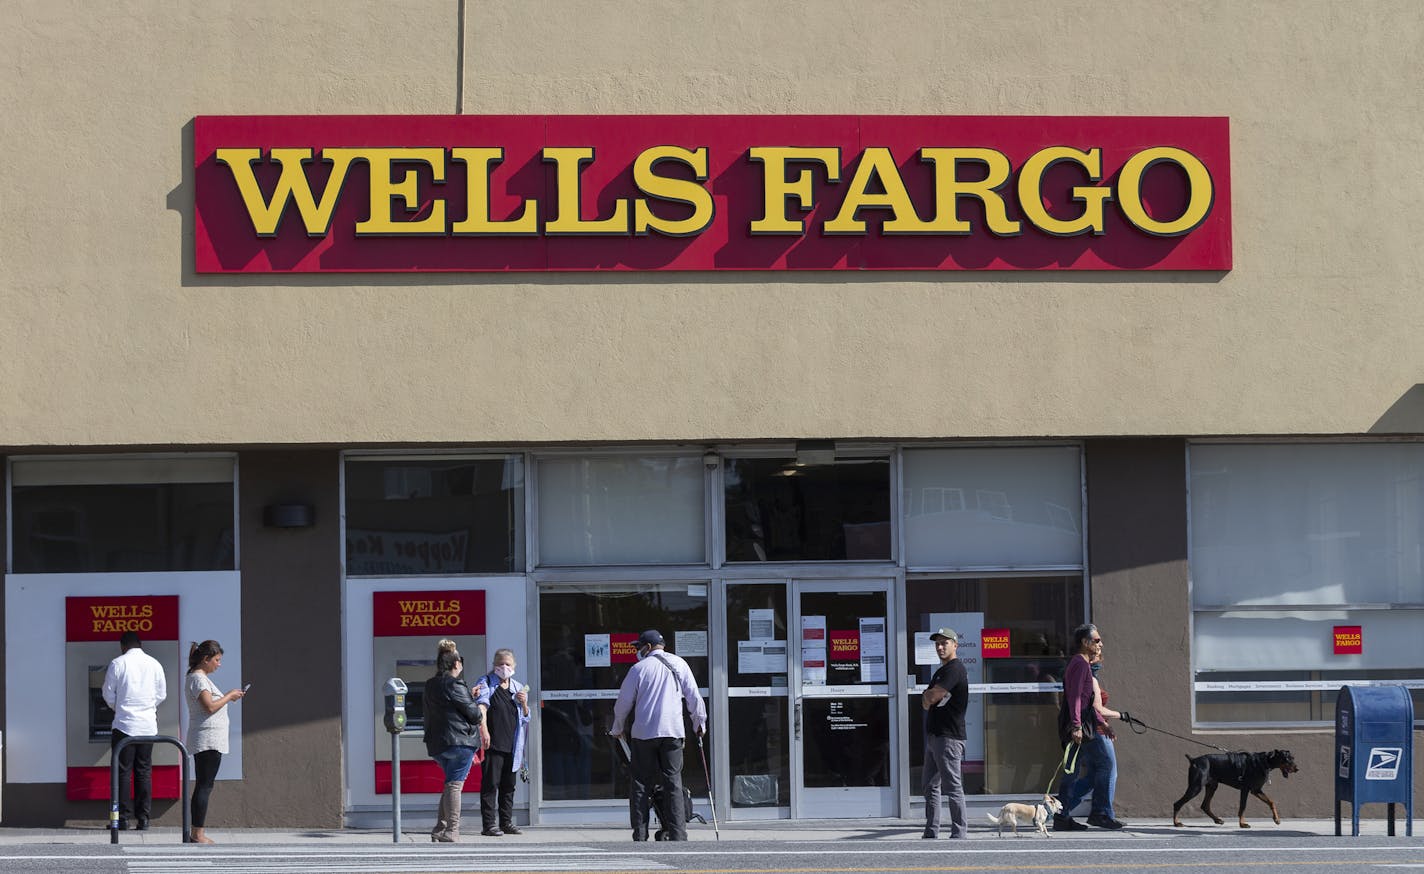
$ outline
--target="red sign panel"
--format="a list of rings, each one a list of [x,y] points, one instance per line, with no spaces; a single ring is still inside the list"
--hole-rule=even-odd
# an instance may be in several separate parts
[[[117,642],[124,632],[133,631],[144,641],[179,640],[179,596],[113,596],[109,597],[66,597],[66,642]]]
[[[860,636],[858,631],[852,630],[830,630],[829,635],[829,659],[833,662],[858,660],[860,656]]]
[[[480,590],[460,591],[394,592],[373,592],[373,633],[374,637],[421,636],[447,637],[459,635],[484,635],[486,630],[485,592]]]
[[[993,658],[1007,658],[1011,656],[1010,645],[1010,630],[1006,628],[986,629],[981,630],[981,649],[982,657],[986,659]]]
[[[1334,654],[1339,655],[1353,654],[1358,655],[1363,653],[1363,644],[1362,627],[1357,625],[1351,626],[1337,626],[1333,626],[1333,638]]]
[[[455,271],[992,270],[1230,270],[1231,214],[1228,119],[1220,117],[699,116],[199,116],[194,123],[196,269],[203,273],[421,272]]]
[[[612,633],[610,637],[610,663],[633,663],[637,661],[637,640],[640,635],[635,633]]]

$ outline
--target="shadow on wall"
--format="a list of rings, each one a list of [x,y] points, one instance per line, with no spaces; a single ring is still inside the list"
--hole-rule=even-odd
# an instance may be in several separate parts
[[[1368,431],[1372,434],[1424,433],[1424,384],[1416,384],[1403,394],[1376,422]]]

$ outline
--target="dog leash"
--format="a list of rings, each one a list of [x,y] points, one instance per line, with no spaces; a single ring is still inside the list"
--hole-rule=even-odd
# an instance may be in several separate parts
[[[1178,739],[1197,744],[1225,753],[1238,752],[1226,749],[1216,745],[1204,742],[1194,738],[1187,737],[1149,725],[1123,711],[1120,716],[1120,721],[1127,722],[1134,734],[1144,734],[1149,730],[1164,734]],[[1137,730],[1139,725],[1143,730]]]
[[[1070,743],[1064,748],[1063,757],[1058,766],[1064,774],[1073,774],[1076,770],[1076,762],[1081,748],[1079,744]],[[1054,782],[1058,780],[1058,771],[1054,770],[1050,777],[1050,781],[1043,795],[1049,795],[1052,791]]]

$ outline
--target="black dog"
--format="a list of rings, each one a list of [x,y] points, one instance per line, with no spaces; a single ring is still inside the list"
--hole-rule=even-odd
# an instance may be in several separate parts
[[[1269,752],[1244,753],[1240,752],[1210,754],[1189,758],[1188,785],[1187,792],[1173,805],[1173,826],[1181,827],[1178,811],[1205,787],[1201,809],[1218,825],[1224,822],[1210,810],[1210,803],[1219,783],[1241,790],[1238,812],[1238,823],[1241,828],[1250,828],[1243,818],[1248,794],[1254,795],[1269,806],[1275,823],[1280,824],[1280,818],[1275,802],[1262,791],[1273,770],[1279,770],[1283,779],[1298,771],[1290,751],[1277,749]]]

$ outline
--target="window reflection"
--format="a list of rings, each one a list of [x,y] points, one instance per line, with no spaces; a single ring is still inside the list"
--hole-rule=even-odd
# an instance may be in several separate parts
[[[403,575],[506,572],[521,570],[524,564],[523,513],[523,467],[519,457],[497,459],[351,459],[345,466],[347,575]]]
[[[11,490],[13,521],[13,573],[155,572],[233,570],[235,566],[233,482],[207,482],[16,485]]]
[[[827,465],[798,465],[794,458],[727,459],[725,466],[726,555],[730,562],[780,561],[885,560],[891,559],[889,459],[841,459]]]
[[[964,635],[976,635],[986,627],[1008,633],[1008,654],[989,658],[961,647],[960,658],[979,658],[980,679],[970,681],[984,683],[1060,683],[1066,663],[1070,630],[1084,621],[1081,575],[1064,576],[909,579],[906,583],[907,655],[916,684],[927,684],[939,662],[916,663],[915,634],[930,631],[944,614],[982,616],[980,628],[955,628]],[[970,733],[963,773],[967,794],[1041,794],[1060,755],[1057,738],[1058,692],[1015,692],[971,695],[965,726]],[[923,713],[917,693],[907,700],[908,732],[911,786],[921,786],[923,757]],[[1107,680],[1113,667],[1110,663],[1104,673]]]
[[[549,587],[540,593],[541,715],[544,797],[548,800],[589,800],[627,798],[628,768],[608,735],[617,692],[630,667],[635,663],[634,642],[642,631],[653,627],[663,634],[669,650],[683,657],[701,688],[709,686],[707,647],[707,586],[706,582],[587,588]],[[705,795],[706,787],[691,726],[685,715],[684,729],[689,742],[685,755],[684,784],[697,795]],[[705,750],[712,768],[710,747]]]

